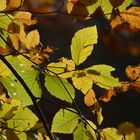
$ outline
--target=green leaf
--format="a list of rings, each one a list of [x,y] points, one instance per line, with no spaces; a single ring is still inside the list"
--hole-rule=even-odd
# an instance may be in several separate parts
[[[4,63],[0,60],[0,77],[4,77],[3,78],[8,76],[12,73],[11,72]]]
[[[101,0],[97,0],[97,2],[91,5],[89,5],[86,7],[89,13],[89,15],[93,14],[97,9],[100,5],[101,4]]]
[[[127,7],[131,5],[129,4],[131,4],[133,0],[124,0],[123,4],[118,7],[119,11],[121,12],[125,10],[126,10]]]
[[[79,124],[78,125],[75,130],[74,129],[73,136],[74,140],[91,140],[88,132],[87,129],[86,130],[84,126],[86,125],[82,122]]]
[[[38,76],[39,76],[39,71],[35,70],[31,68],[31,65],[22,59],[22,56],[16,57],[18,56],[7,56],[6,58],[8,61],[14,68],[22,78],[30,89],[35,97],[41,97],[42,93]],[[0,81],[8,91],[8,93],[11,97],[22,101],[23,105],[25,106],[33,104],[28,94],[25,90],[21,84],[13,74],[11,72],[11,74],[4,78],[0,77]]]
[[[86,126],[86,128],[88,131],[92,140],[97,140],[97,138],[96,134],[94,130],[98,129],[97,128],[96,126],[92,121],[88,120],[87,119],[88,123]]]
[[[85,94],[86,94],[88,90],[92,88],[93,82],[91,78],[87,76],[86,72],[83,70],[79,70],[81,71],[76,71],[73,76],[72,79],[73,84],[75,87],[76,88],[79,90],[80,90]]]
[[[68,134],[72,133],[76,126],[77,126],[79,117],[78,114],[77,114],[73,112],[67,111],[69,110],[60,109],[56,114],[53,119],[52,125],[51,132],[58,133],[63,133]],[[76,110],[69,108],[70,109],[76,112]]]
[[[101,136],[101,140],[122,140],[123,139],[123,135],[120,134],[116,128],[104,128],[106,129],[102,129],[100,135]]]
[[[5,0],[1,0],[0,3],[0,11],[4,10],[5,9],[7,5],[6,4],[7,1]]]
[[[74,100],[75,94],[75,92],[73,86],[65,79],[60,78],[60,79],[56,76],[55,75],[53,76],[46,75],[45,80],[45,86],[50,93],[54,96],[62,100],[66,101],[70,103],[72,103],[72,98],[71,100],[70,95]]]
[[[109,0],[102,0],[101,5],[102,10],[108,19],[110,19],[112,11],[113,11],[113,8],[119,9],[120,12],[124,11],[132,2],[132,0],[124,0],[124,2],[120,5],[117,7],[113,7],[113,6],[110,2]],[[116,3],[118,2],[116,1],[115,1]]]
[[[1,108],[0,109],[0,119],[2,119],[6,120],[11,118],[19,108],[21,106],[21,102],[17,100],[13,99],[12,100],[10,104],[6,103],[2,104]]]
[[[8,29],[9,24],[13,21],[14,17],[12,15],[3,13],[0,13],[0,28],[2,28],[6,30]]]
[[[7,31],[0,29],[0,35],[2,35],[2,36],[6,41],[8,36],[8,35]],[[5,41],[1,38],[0,39],[0,47],[5,47],[6,45]]]
[[[107,65],[103,65],[103,64],[101,65],[95,65],[90,67],[86,69],[85,69],[87,73],[88,76],[92,79],[94,83],[103,88],[108,89],[116,87],[119,87],[120,85],[118,78],[113,78],[115,77],[111,76],[111,72],[115,70],[113,67]]]
[[[7,120],[7,124],[9,128],[14,129],[15,131],[19,131],[23,132],[21,131],[26,131],[33,127],[36,123],[38,120],[38,119],[32,111],[25,107],[18,110],[18,111],[11,119]]]
[[[93,47],[97,42],[97,38],[98,38],[96,26],[91,26],[93,27],[88,27],[78,31],[78,33],[77,31],[72,39],[71,48],[71,50],[72,58],[76,65],[79,65],[84,62],[87,58],[92,52],[93,51]]]

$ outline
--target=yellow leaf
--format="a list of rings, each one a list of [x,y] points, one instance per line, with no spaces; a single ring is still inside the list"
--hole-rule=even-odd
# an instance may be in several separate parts
[[[12,73],[11,72],[5,64],[1,61],[0,62],[0,77],[4,77],[3,78],[8,76]]]
[[[8,3],[8,9],[17,8],[21,6],[22,5],[22,1],[24,0],[9,0]]]
[[[80,90],[85,94],[89,91],[88,90],[92,88],[92,86],[93,82],[91,78],[87,76],[85,72],[81,70],[82,71],[76,71],[73,76],[72,78],[73,84],[75,87],[76,88]]]
[[[0,11],[4,10],[6,7],[6,0],[0,0]]]
[[[15,19],[27,25],[31,25],[36,24],[36,23],[38,21],[34,20],[31,19],[32,15],[30,12],[17,12],[15,16]]]
[[[30,51],[30,49],[35,47],[36,46],[40,43],[40,38],[39,34],[37,30],[34,30],[32,31],[27,34],[25,43],[28,50],[29,49]]]
[[[120,13],[120,15],[118,15],[111,21],[111,25],[112,29],[114,29],[118,26],[124,23],[125,23],[129,24],[130,28],[135,29],[133,28],[140,29],[140,7],[132,7],[127,10],[124,10],[126,11]]]
[[[105,128],[104,130],[103,128],[100,134],[101,140],[123,140],[123,134],[122,136],[119,132],[118,134],[118,130],[115,128]]]

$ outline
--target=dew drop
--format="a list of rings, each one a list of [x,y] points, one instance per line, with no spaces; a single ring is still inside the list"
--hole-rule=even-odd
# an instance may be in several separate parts
[[[20,71],[23,73],[24,73],[24,70]]]

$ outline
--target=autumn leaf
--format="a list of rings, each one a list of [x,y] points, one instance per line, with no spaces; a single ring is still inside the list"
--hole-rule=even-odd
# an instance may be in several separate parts
[[[127,66],[126,71],[125,69],[126,73],[126,74],[128,77],[129,78],[132,80],[140,80],[140,65],[136,66]]]
[[[23,3],[24,0],[9,0],[7,5],[7,9],[14,9],[20,7]]]
[[[34,20],[31,19],[32,15],[30,12],[17,12],[15,15],[15,19],[29,26],[35,24],[37,24],[35,23],[38,21]]]
[[[0,3],[0,11],[4,10],[6,7],[6,0],[1,0]]]
[[[40,38],[39,34],[37,30],[34,30],[32,31],[27,34],[25,43],[28,50],[29,49],[30,51],[30,49],[35,47],[36,46],[40,43]]]
[[[85,102],[86,106],[91,107],[97,100],[95,96],[95,94],[93,90],[94,89],[90,89],[86,94],[84,97],[84,104]]]
[[[100,0],[68,0],[67,5],[67,10],[70,15],[78,19],[89,19],[91,14],[93,14],[99,6],[100,4]]]
[[[129,8],[129,9],[122,12],[121,11],[119,16],[118,14],[113,20],[112,18],[111,25],[112,29],[114,29],[120,25],[123,25],[121,24],[125,23],[129,24],[130,28],[134,29],[137,28],[135,29],[140,29],[140,7],[133,7]]]
[[[86,72],[83,70],[78,70],[80,71],[76,71],[73,76],[72,79],[73,84],[75,87],[76,88],[79,90],[81,90],[85,95],[88,91],[88,90],[92,88],[93,82],[91,78],[87,76]]]
[[[116,90],[114,89],[108,89],[110,90],[106,90],[108,91],[104,93],[100,98],[100,100],[104,101],[105,102],[109,102],[111,100],[112,96],[116,95]]]

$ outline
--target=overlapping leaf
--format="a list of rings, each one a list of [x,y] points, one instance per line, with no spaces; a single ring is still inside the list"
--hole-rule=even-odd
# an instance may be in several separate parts
[[[45,86],[50,93],[54,96],[62,100],[66,101],[70,103],[72,103],[72,98],[73,100],[75,96],[75,92],[73,87],[66,79],[60,78],[59,78],[56,76],[55,75],[53,76],[46,75],[45,80]]]
[[[73,76],[72,79],[73,84],[75,87],[76,88],[79,90],[80,90],[85,94],[86,94],[88,90],[92,88],[93,82],[91,78],[87,76],[87,73],[86,72],[81,70],[82,71],[76,71]]]
[[[113,78],[115,77],[111,76],[111,72],[115,70],[113,67],[106,65],[96,65],[92,66],[86,69],[87,73],[90,78],[92,78],[93,82],[99,86],[103,88],[108,89],[115,87],[119,87],[120,85],[118,79],[119,78]]]
[[[78,31],[79,32],[76,32],[72,40],[71,47],[71,52],[72,58],[76,65],[79,65],[84,62],[91,53],[92,53],[94,46],[97,42],[97,37],[98,39],[96,26],[92,26],[94,27],[88,27]]]
[[[36,123],[38,120],[38,119],[32,111],[31,111],[27,108],[23,108],[19,109],[17,113],[10,119],[7,121],[8,127],[11,128],[15,129],[15,130],[19,131],[23,132],[21,131],[26,131],[33,127]]]
[[[113,29],[120,25],[124,23],[129,24],[130,28],[134,29],[137,28],[135,29],[140,29],[140,7],[133,7],[129,8],[130,9],[124,11],[119,14],[121,15],[117,15],[111,22],[112,29]]]
[[[53,75],[56,74],[60,77],[64,78],[68,78],[72,77],[75,69],[75,63],[71,60],[65,59],[67,58],[62,57],[60,60],[60,62],[55,62],[54,64],[54,62],[47,65],[47,69],[49,73],[49,74]]]
[[[75,130],[74,129],[73,136],[74,140],[90,140],[90,137],[88,132],[86,128],[85,129],[85,125],[82,121],[81,123],[79,123]]]
[[[115,8],[119,9],[120,12],[124,11],[132,2],[132,0],[128,0],[114,1],[116,2],[109,0],[102,0],[101,2],[101,6],[102,10],[108,19],[111,17],[111,14],[114,8],[115,10]]]
[[[11,56],[6,57],[6,58],[9,62],[14,68],[23,79],[32,92],[36,97],[40,97],[42,93],[40,86],[39,80],[38,77],[39,73],[38,71],[31,68],[31,64],[29,67],[29,62],[27,63],[22,56],[17,57]],[[24,106],[33,104],[28,94],[25,90],[21,84],[14,75],[9,73],[5,73],[5,78],[0,77],[0,80],[3,85],[4,85],[8,92],[8,93],[11,97],[22,101]],[[6,69],[7,72],[10,70]]]
[[[61,133],[68,134],[72,133],[76,126],[77,126],[79,117],[76,113],[72,112],[71,112],[67,110],[60,109],[56,114],[53,119],[52,128],[51,127],[51,132],[57,133]],[[70,108],[68,109],[72,109],[71,110],[76,112],[76,110]]]

